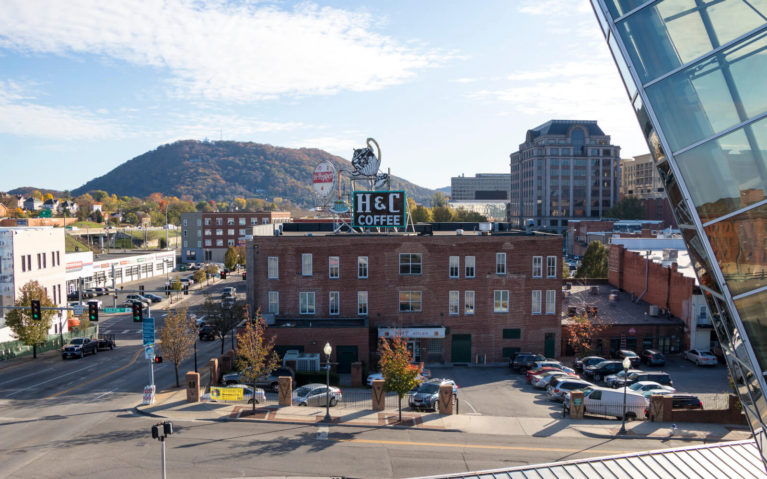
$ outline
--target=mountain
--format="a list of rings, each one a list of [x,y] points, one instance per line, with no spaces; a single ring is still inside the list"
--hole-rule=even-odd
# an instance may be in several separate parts
[[[49,189],[39,188],[29,186],[27,187],[19,187],[8,191],[7,193],[11,195],[15,195],[20,194],[25,198],[31,196],[35,191],[39,191],[43,195],[50,193],[56,198],[60,198],[64,196],[64,192],[56,190]]]
[[[441,192],[448,196],[449,198],[451,195],[451,186],[447,186],[445,187],[437,188],[435,191]]]
[[[76,195],[96,190],[102,190],[122,196],[146,197],[156,192],[171,196],[191,195],[195,200],[230,200],[234,197],[258,197],[270,200],[275,197],[286,199],[298,205],[313,206],[315,201],[312,186],[313,169],[323,160],[328,160],[338,168],[352,169],[349,161],[321,150],[308,148],[292,149],[248,142],[184,140],[161,146],[124,163],[103,176],[94,179],[71,192]],[[429,199],[434,191],[416,185],[400,178],[392,176],[391,186],[393,190],[403,190],[419,203]]]

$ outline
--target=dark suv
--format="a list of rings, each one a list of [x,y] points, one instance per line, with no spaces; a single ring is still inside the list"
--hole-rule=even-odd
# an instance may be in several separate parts
[[[202,341],[212,341],[216,339],[216,334],[215,330],[211,325],[203,324],[198,333],[199,339]]]
[[[614,374],[623,369],[621,361],[606,360],[593,366],[589,366],[583,369],[584,377],[591,378],[595,381],[601,381],[606,375]]]
[[[640,372],[638,373],[633,373],[629,374],[627,380],[625,381],[629,386],[640,381],[653,381],[666,386],[673,386],[673,382],[669,374],[665,372]],[[623,379],[620,378],[615,381],[616,387],[623,387],[624,383]]]
[[[627,357],[631,362],[631,367],[634,368],[638,367],[640,363],[640,358],[634,351],[628,350],[618,350],[612,354],[613,358],[621,361]]]
[[[642,362],[651,366],[665,366],[665,359],[664,355],[660,352],[656,350],[650,349],[646,349],[642,351],[640,356]]]
[[[522,354],[518,354],[514,359],[512,363],[512,368],[520,372],[527,371],[532,365],[538,361],[542,361],[546,359],[544,355],[532,353],[524,353]]]
[[[672,397],[672,409],[704,409],[701,401],[697,396],[680,394],[674,394]]]

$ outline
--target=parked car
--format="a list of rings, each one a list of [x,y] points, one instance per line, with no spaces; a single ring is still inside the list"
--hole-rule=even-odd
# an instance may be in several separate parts
[[[97,349],[101,351],[102,350],[111,350],[116,347],[115,336],[114,334],[100,334],[98,338],[93,341],[97,341]]]
[[[552,380],[559,377],[568,376],[567,372],[559,371],[548,371],[541,374],[534,376],[531,382],[532,386],[539,389],[546,389]]]
[[[554,366],[544,366],[544,367],[533,369],[528,370],[526,373],[526,378],[527,382],[532,383],[535,377],[542,374],[552,372],[561,372],[571,376],[578,377],[578,375],[571,368],[567,368],[567,370],[563,370],[562,368]]]
[[[93,289],[87,289],[83,291],[82,296],[84,298],[92,298],[96,297],[96,291]]]
[[[635,368],[639,366],[641,359],[633,350],[627,350],[619,350],[613,353],[613,358],[621,361],[626,358],[630,359],[631,367]]]
[[[614,388],[617,387],[614,382],[618,379],[624,379],[625,375],[637,372],[644,372],[637,369],[629,369],[627,374],[624,369],[614,374],[609,375],[604,378],[605,386]]]
[[[512,369],[523,372],[531,368],[534,363],[538,361],[542,361],[546,360],[546,357],[540,354],[530,353],[532,354],[520,354],[515,357],[513,361]]]
[[[531,355],[535,353],[529,352],[515,352],[517,353],[513,353],[509,360],[509,368],[512,369],[516,369],[515,364],[516,362],[516,366],[518,366],[518,358],[519,358],[524,355]]]
[[[290,367],[280,367],[271,373],[260,377],[256,379],[256,386],[260,387],[264,387],[271,391],[275,392],[279,392],[279,377],[284,376],[290,376],[295,382],[295,373]],[[221,382],[226,385],[240,383],[244,381],[241,372],[234,372],[223,375]]]
[[[138,300],[147,304],[151,304],[152,302],[150,299],[142,295],[136,294],[129,294],[126,296],[126,300]]]
[[[293,393],[292,398],[293,404],[300,406],[325,406],[326,402],[331,406],[336,406],[342,399],[342,393],[339,387],[330,386],[328,398],[328,389],[325,384],[313,383],[298,387]]]
[[[211,325],[205,324],[198,330],[198,336],[201,341],[212,341],[216,339],[216,333],[214,328]],[[235,381],[238,382],[240,381]]]
[[[584,389],[595,386],[591,383],[584,380],[567,377],[558,377],[551,381],[547,388],[547,394],[550,399],[556,401],[562,401],[565,394],[571,391]]]
[[[151,301],[153,303],[158,303],[162,301],[164,299],[160,296],[152,293],[145,293],[143,296],[147,299]]]
[[[576,358],[574,364],[574,368],[581,371],[587,366],[594,365],[605,360],[605,358],[598,356],[589,356],[582,358]]]
[[[705,351],[694,349],[685,352],[685,358],[690,361],[694,362],[698,366],[713,366],[717,365],[718,361],[716,357],[709,351]]]
[[[656,350],[650,349],[646,349],[642,351],[641,356],[641,362],[651,366],[664,366],[666,361],[664,355],[660,352]]]
[[[627,387],[628,389],[642,394],[646,392],[653,391],[665,391],[671,393],[675,393],[676,389],[670,386],[665,386],[656,382],[652,381],[639,381]]]
[[[107,292],[105,288],[99,287],[95,287],[97,288],[93,288],[94,292],[95,292],[96,296],[102,296],[106,294],[107,294]]]
[[[696,396],[692,395],[678,394],[674,394],[672,397],[672,409],[703,409],[703,405],[701,400]]]
[[[75,301],[79,300],[80,296],[78,291],[74,291],[67,294],[67,300],[70,301]]]
[[[130,299],[126,299],[124,304],[130,304],[137,303],[141,304],[144,309],[148,308],[149,307],[149,303],[148,302],[133,298],[128,298]],[[127,306],[130,307],[132,306]]]
[[[436,411],[439,397],[439,390],[441,385],[451,385],[453,388],[453,395],[457,395],[458,391],[458,387],[454,380],[441,378],[437,378],[426,381],[421,384],[409,394],[408,403],[411,409],[417,410],[424,409]]]
[[[619,419],[623,419],[624,402],[623,391],[617,391],[612,389],[595,386],[583,390],[583,404],[585,413],[602,415],[607,416],[613,416]],[[642,395],[634,392],[626,392],[625,404],[625,419],[644,419],[649,405],[649,400]],[[569,392],[564,395],[564,410],[569,412],[570,394]]]
[[[87,354],[97,354],[98,350],[98,341],[93,341],[89,338],[83,337],[78,337],[70,340],[70,341],[62,350],[62,359],[66,359],[70,357],[77,357],[82,358]]]
[[[620,379],[616,380],[617,387],[622,389],[624,381],[630,385],[640,381],[653,381],[665,386],[673,386],[673,381],[668,373],[658,371],[660,372],[642,372],[629,374],[626,380]]]
[[[595,381],[599,381],[608,375],[616,373],[623,369],[621,361],[610,360],[606,360],[591,366],[584,368],[583,374],[586,379],[592,378]]]
[[[264,403],[266,399],[265,391],[261,388],[255,388],[255,395],[253,389],[250,385],[242,384],[230,384],[226,387],[233,388],[239,388],[243,389],[243,400],[250,404],[257,404]],[[211,402],[216,402],[216,399],[211,397]]]

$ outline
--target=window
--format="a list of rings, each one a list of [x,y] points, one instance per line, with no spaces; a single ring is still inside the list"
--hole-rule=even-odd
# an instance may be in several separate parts
[[[208,236],[212,235],[212,230],[210,229],[205,229],[204,232],[205,235]]]
[[[334,279],[338,279],[340,274],[340,261],[338,256],[330,256],[329,259],[329,278]]]
[[[532,276],[535,278],[541,278],[543,274],[542,269],[543,268],[542,264],[542,256],[534,256],[533,259],[533,267]]]
[[[216,218],[216,225],[221,226],[223,223],[223,219],[221,218]]]
[[[269,218],[262,218],[262,224],[268,224],[269,222]]]
[[[188,248],[188,242],[187,240],[183,240],[183,246],[184,248]]]
[[[556,290],[546,290],[546,314],[555,314],[556,304]]]
[[[258,223],[258,218],[251,218],[250,221],[251,225],[257,225]]]
[[[241,229],[238,230],[238,234],[241,236],[247,235],[246,234],[246,230],[241,228]]]
[[[232,236],[236,235],[235,234],[235,229],[228,229],[227,231],[227,235]]]
[[[215,235],[218,236],[222,236],[223,234],[223,229],[216,229],[215,231]]]
[[[209,218],[205,218],[204,221],[204,223],[206,226],[211,224],[211,219]]]
[[[555,256],[547,256],[547,278],[556,278],[557,274],[556,272],[557,268],[557,257]]]
[[[459,315],[459,291],[449,291],[449,315]]]
[[[196,243],[197,248],[201,248],[202,246],[202,241],[200,240],[199,239]]]
[[[506,275],[506,253],[496,253],[496,274],[501,275]]]
[[[268,312],[276,315],[279,314],[279,292],[275,291],[268,291]]]
[[[368,256],[358,256],[358,278],[368,278]]]
[[[494,290],[494,312],[509,312],[509,290]]]
[[[473,315],[475,311],[475,291],[465,291],[464,296],[464,315]]]
[[[475,256],[465,256],[465,278],[475,278]]]
[[[532,297],[531,314],[541,314],[541,290],[532,290]]]
[[[460,261],[459,256],[449,256],[449,278],[459,278],[460,274]]]
[[[302,276],[312,276],[312,253],[303,253],[302,256]]]
[[[404,253],[400,253],[399,257],[400,275],[420,275],[422,272],[422,254]]]
[[[216,246],[219,247],[223,247],[223,239],[217,239],[216,242]]]
[[[513,328],[515,329],[503,329],[502,335],[503,339],[520,339],[521,337],[521,329],[517,328]]]
[[[182,233],[183,237],[187,237],[188,235],[188,230],[183,230]]]
[[[227,218],[227,225],[232,226],[235,224],[235,219],[233,218]]]
[[[200,218],[199,218],[196,220],[196,224],[198,227],[202,225],[202,222]]]
[[[208,239],[206,239],[205,242],[205,246],[207,247],[211,247],[212,245],[212,240]]]
[[[357,314],[364,316],[368,315],[368,291],[358,291],[357,298]]]
[[[315,314],[315,292],[300,292],[299,296],[300,308],[300,314],[305,314],[307,315],[311,314]]]
[[[182,220],[182,224],[185,228],[188,224],[188,220],[187,219],[184,219]]]
[[[246,225],[246,218],[242,217],[240,217],[238,223],[241,227],[242,226]]]
[[[399,291],[399,312],[420,312],[422,309],[422,291]]]
[[[338,291],[330,291],[329,294],[329,315],[339,315],[340,307],[340,295]]]
[[[276,256],[269,256],[267,261],[268,271],[268,279],[279,279],[279,258]]]
[[[227,242],[227,246],[234,246],[235,244],[235,240],[233,239],[228,239]]]

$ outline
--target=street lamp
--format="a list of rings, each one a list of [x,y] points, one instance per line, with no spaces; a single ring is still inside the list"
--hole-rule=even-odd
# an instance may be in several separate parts
[[[330,394],[329,385],[330,360],[330,356],[332,352],[332,348],[328,341],[322,349],[326,356],[326,400],[326,414],[323,422],[330,422],[331,418],[329,412],[329,398]]]
[[[617,435],[625,435],[627,432],[625,427],[626,415],[626,394],[628,378],[628,370],[631,365],[631,360],[627,357],[623,359],[622,364],[624,371],[624,375],[623,380],[624,384],[623,405],[622,424],[620,429]]]

